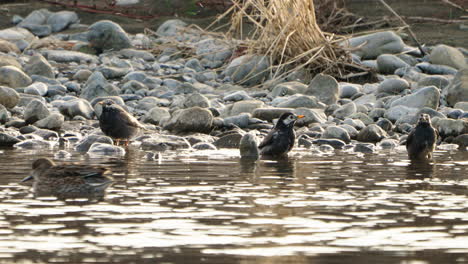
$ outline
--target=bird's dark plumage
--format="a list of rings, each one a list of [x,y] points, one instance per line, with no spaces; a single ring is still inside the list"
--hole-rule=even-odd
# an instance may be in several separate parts
[[[286,154],[293,148],[295,140],[294,124],[298,118],[302,118],[304,116],[300,115],[298,116],[292,113],[288,112],[282,114],[279,119],[275,126],[268,134],[260,144],[258,147],[260,150],[260,154],[264,156],[281,156]]]
[[[30,176],[26,177],[22,182],[34,179],[33,189],[36,196],[55,196],[65,198],[88,197],[102,197],[104,194],[104,190],[112,184],[112,178],[105,175],[109,172],[107,169],[99,167],[83,166],[74,164],[62,165],[56,165],[52,160],[45,158],[40,158],[33,162],[32,167],[33,170]]]
[[[421,114],[418,121],[416,127],[412,129],[408,136],[406,143],[406,147],[408,155],[411,160],[417,160],[432,159],[432,152],[434,151],[438,135],[438,133],[436,129],[432,127],[431,122],[430,116],[426,114]]]
[[[115,103],[111,100],[100,101],[100,103],[98,103],[102,105],[102,112],[99,118],[100,127],[103,133],[108,136],[116,140],[117,145],[120,140],[128,142],[131,138],[138,134],[139,130],[143,127],[138,120],[126,111],[120,106]]]

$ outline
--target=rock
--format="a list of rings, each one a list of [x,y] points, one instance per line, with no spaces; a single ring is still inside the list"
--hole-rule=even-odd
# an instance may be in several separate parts
[[[99,52],[103,52],[107,50],[111,50],[115,51],[131,47],[131,42],[126,32],[117,24],[111,21],[107,20],[102,20],[93,24],[89,27],[88,40],[92,47],[96,49]]]
[[[454,75],[458,72],[457,71],[455,68],[448,66],[440,65],[436,65],[425,62],[421,62],[423,63],[419,63],[415,66],[423,72],[428,74],[447,75]]]
[[[0,124],[4,124],[9,121],[11,117],[11,113],[2,105],[0,103]]]
[[[331,146],[335,149],[342,149],[347,144],[341,140],[337,139],[315,139],[317,140],[313,140],[312,143],[319,146],[327,145]]]
[[[180,30],[184,28],[184,27],[188,25],[184,22],[178,19],[170,19],[172,20],[167,20],[162,24],[159,26],[156,32],[157,36],[168,37],[173,37],[177,35]]]
[[[159,107],[154,107],[146,113],[146,114],[143,118],[143,122],[152,124],[156,125],[160,125],[162,124],[169,119],[170,119],[170,115],[169,111],[165,108]]]
[[[285,100],[276,105],[277,107],[284,108],[298,108],[302,107],[311,108],[323,108],[323,105],[319,103],[315,96],[309,96],[300,94],[296,94],[291,96],[290,96]]]
[[[29,31],[26,29],[18,27],[11,27],[13,28],[9,28],[1,30],[0,31],[0,39],[6,40],[11,42],[15,44],[20,50],[24,49],[28,44],[34,40],[35,40],[35,36]]]
[[[457,102],[454,106],[455,109],[460,109],[464,111],[464,112],[468,112],[468,101],[464,101],[462,102]]]
[[[384,139],[378,143],[378,146],[383,149],[393,149],[397,147],[398,147],[399,144],[397,140],[393,139]]]
[[[258,118],[262,120],[271,121],[274,119],[279,118],[281,114],[285,113],[286,112],[293,112],[293,109],[287,108],[258,108],[254,110],[253,115],[254,118]]]
[[[377,125],[383,129],[384,131],[389,132],[392,130],[393,130],[393,125],[391,121],[385,118],[379,118],[376,123],[376,125]]]
[[[124,148],[110,144],[102,143],[93,143],[87,152],[88,155],[93,156],[125,156],[125,152]]]
[[[457,136],[453,141],[453,143],[458,145],[460,150],[466,150],[468,145],[468,134],[464,134]]]
[[[367,114],[360,112],[356,112],[356,113],[349,116],[349,118],[361,121],[362,122],[366,125],[368,125],[374,123],[373,119],[368,116]]]
[[[296,108],[293,112],[297,115],[304,115],[304,118],[299,119],[296,121],[296,125],[299,126],[307,126],[310,124],[317,123],[321,124],[326,122],[326,116],[323,110],[324,109],[320,109],[300,108]]]
[[[202,58],[202,61],[207,61],[210,63],[203,63],[206,67],[211,68],[215,68],[216,64],[220,63],[224,63],[226,60],[232,56],[232,48],[229,44],[219,40],[220,39],[207,38],[202,40],[195,44],[196,50],[196,55]]]
[[[72,154],[64,150],[60,150],[54,154],[54,158],[57,159],[67,159],[71,158]]]
[[[224,76],[229,76],[235,84],[236,83],[248,86],[253,86],[261,83],[265,79],[270,75],[268,69],[270,65],[267,57],[263,56],[251,55],[243,55],[232,60],[231,62],[223,72]]]
[[[8,87],[0,86],[0,105],[2,105],[7,108],[10,109],[16,106],[18,103],[20,99],[20,98],[19,94],[13,89]]]
[[[79,81],[77,82],[82,82],[87,81],[92,74],[92,73],[94,73],[87,69],[80,69],[74,74],[72,78],[75,80]]]
[[[224,96],[223,100],[226,101],[233,101],[235,102],[244,100],[248,100],[253,99],[244,91],[236,91]]]
[[[318,100],[328,105],[336,103],[339,98],[339,85],[335,78],[329,75],[317,74],[312,80],[309,85],[307,89],[306,94],[315,96]]]
[[[51,60],[60,63],[69,63],[73,62],[80,63],[96,63],[97,61],[97,57],[93,55],[88,54],[76,51],[64,50],[44,50],[46,51],[42,51],[42,52],[48,60]]]
[[[39,149],[43,150],[51,148],[52,146],[51,142],[45,141],[46,140],[34,139],[29,139],[17,143],[13,145],[15,148],[28,149]]]
[[[384,116],[390,120],[390,121],[395,122],[403,116],[407,116],[414,115],[416,114],[418,110],[417,108],[409,107],[402,105],[395,105],[397,106],[393,106],[386,111],[384,115]]]
[[[55,130],[57,130],[61,128],[64,122],[64,116],[61,114],[57,113],[53,113],[48,116],[34,123],[34,125],[40,128]]]
[[[384,55],[380,55],[377,59],[377,66],[380,73],[387,74],[393,74],[398,68],[409,67],[411,66],[396,56],[394,55],[386,54],[382,54]]]
[[[403,105],[412,108],[417,108],[419,109],[425,107],[429,107],[435,109],[438,107],[440,98],[440,93],[437,88],[433,86],[422,88],[412,94],[404,96],[401,98],[396,100],[391,103],[391,107],[399,105]]]
[[[9,55],[5,55],[0,53],[0,67],[7,66],[13,66],[19,69],[22,69],[21,65],[17,60],[15,57]]]
[[[384,32],[379,32],[349,39],[346,44],[350,46],[354,53],[363,59],[373,59],[377,58],[380,54],[394,54],[402,52],[404,48],[404,43],[398,35],[391,31]]]
[[[217,150],[216,146],[212,145],[214,144],[203,142],[199,142],[192,146],[193,149],[200,150]]]
[[[12,52],[17,54],[21,52],[18,47],[14,44],[8,41],[1,39],[0,40],[0,52],[7,53]]]
[[[57,132],[46,129],[37,129],[31,134],[41,137],[41,138],[46,140],[57,139],[59,138],[59,136]]]
[[[354,152],[369,153],[374,153],[375,151],[375,145],[371,143],[358,143],[354,146],[353,150]]]
[[[31,12],[28,16],[21,21],[18,26],[21,26],[29,24],[36,24],[38,25],[45,24],[48,18],[51,14],[51,13],[49,10],[45,9],[38,9],[40,10],[35,10]]]
[[[47,24],[51,26],[52,32],[59,32],[65,29],[72,24],[80,22],[79,21],[78,15],[74,12],[70,11],[60,11],[50,15],[47,20]]]
[[[360,85],[348,83],[340,83],[340,98],[352,98],[353,96],[361,91],[361,89]]]
[[[59,105],[59,111],[64,115],[70,118],[74,118],[75,116],[79,116],[83,117],[87,119],[92,119],[94,115],[94,110],[90,103],[86,100],[77,98],[72,100],[66,101]]]
[[[113,140],[109,137],[102,135],[97,135],[93,134],[87,136],[78,142],[75,148],[76,151],[81,152],[86,152],[88,151],[92,144],[96,143],[113,144]]]
[[[33,99],[26,107],[24,113],[24,117],[25,121],[27,124],[31,124],[48,116],[49,116],[50,112],[47,108],[44,102],[40,101],[41,100]]]
[[[393,94],[399,94],[405,90],[410,88],[409,84],[406,80],[398,78],[393,78],[391,79],[387,79],[380,83],[378,87],[378,92],[382,93]]]
[[[344,141],[345,143],[349,143],[351,140],[350,136],[346,130],[340,127],[336,126],[328,126],[325,130],[323,134],[322,133],[322,138],[334,139],[338,139]]]
[[[232,116],[224,118],[223,123],[224,121],[224,126],[228,127],[232,125],[235,125],[241,128],[245,128],[248,127],[250,118],[251,118],[251,115],[247,113],[243,113],[245,114],[241,114],[234,116]]]
[[[442,90],[444,90],[450,83],[450,82],[445,76],[441,75],[429,75],[431,76],[426,76],[420,79],[417,83],[418,88],[430,86],[434,86]]]
[[[0,146],[5,147],[10,147],[21,141],[17,138],[8,134],[0,132]]]
[[[173,131],[177,133],[190,132],[199,132],[206,133],[211,131],[213,120],[213,116],[211,112],[207,109],[198,107],[190,108],[179,110],[173,113],[172,118],[165,124],[164,129]]]
[[[443,138],[451,136],[456,137],[460,135],[468,133],[468,122],[463,120],[457,120],[445,118],[441,118],[437,120],[434,120],[434,126],[438,129],[439,133]]]
[[[146,61],[154,61],[155,59],[154,55],[147,51],[131,49],[123,49],[118,53],[120,54],[125,58],[130,58],[130,59],[134,58],[138,58],[142,59]]]
[[[128,74],[131,70],[131,68],[120,68],[108,66],[102,66],[102,65],[98,67],[95,70],[101,72],[106,79],[111,79],[120,78]]]
[[[160,106],[158,107],[165,106],[169,106],[169,102],[163,99],[160,99],[152,96],[148,96],[139,101],[139,102],[136,108],[144,111],[148,111],[155,107]],[[181,99],[185,100],[184,96],[183,98],[182,96]],[[177,106],[180,107],[182,107],[182,105]]]
[[[81,95],[81,97],[90,101],[97,97],[110,96],[114,96],[119,95],[119,89],[115,86],[107,82],[103,75],[99,72],[94,72],[89,78],[83,88]]]
[[[447,103],[451,106],[455,105],[456,103],[464,101],[468,101],[468,68],[458,71],[458,72],[450,83],[448,87],[444,90],[444,94],[446,98]]]
[[[205,96],[198,93],[194,93],[187,97],[184,103],[184,107],[188,108],[195,107],[207,108],[210,107],[210,103],[208,99]]]
[[[48,25],[27,24],[25,24],[20,27],[27,29],[36,36],[39,37],[44,37],[49,36],[52,32],[52,30],[50,26]]]
[[[231,133],[223,136],[214,142],[214,145],[218,148],[239,148],[240,146],[240,142],[243,136],[243,134],[236,132],[235,133]]]
[[[156,135],[149,138],[147,138],[143,140],[141,146],[143,150],[163,151],[170,150],[186,149],[190,148],[190,144],[188,142],[185,138],[172,135],[163,135],[159,134],[161,135]]]
[[[349,125],[358,130],[360,130],[366,127],[366,126],[362,121],[357,119],[345,118],[345,121],[344,119],[343,124],[345,124]]]
[[[246,100],[242,101],[239,101],[235,103],[230,106],[230,110],[228,115],[237,115],[243,113],[253,113],[255,109],[260,108],[264,106],[264,102],[257,100]]]
[[[292,81],[292,82],[281,83],[275,86],[270,94],[270,97],[273,98],[280,96],[284,96],[291,95],[298,93],[305,93],[307,89],[308,86],[302,83],[296,81]]]
[[[388,136],[386,132],[380,127],[375,124],[371,124],[366,127],[360,131],[357,137],[357,140],[363,142],[367,142],[376,143],[380,141]]]
[[[28,86],[32,81],[30,77],[21,70],[16,67],[12,66],[3,66],[1,67],[0,68],[0,83],[12,88],[16,88]]]
[[[35,82],[24,89],[24,93],[34,95],[44,96],[47,94],[48,90],[48,86],[45,84],[41,82]]]
[[[468,66],[465,59],[464,55],[457,49],[446,45],[440,44],[435,47],[432,51],[429,57],[431,63],[449,66],[460,70],[465,68]]]
[[[257,159],[259,156],[258,144],[256,136],[250,133],[246,133],[248,134],[243,135],[240,141],[240,147],[239,145],[240,154],[241,158],[246,158]]]
[[[33,75],[37,75],[44,76],[48,78],[55,78],[54,70],[53,69],[49,62],[41,55],[39,54],[35,54],[37,55],[32,56],[29,61],[25,66],[25,71],[28,75],[32,76]]]
[[[334,116],[339,119],[344,119],[349,116],[355,113],[357,109],[355,104],[352,102],[351,102],[344,105],[337,109],[333,112],[333,116]]]

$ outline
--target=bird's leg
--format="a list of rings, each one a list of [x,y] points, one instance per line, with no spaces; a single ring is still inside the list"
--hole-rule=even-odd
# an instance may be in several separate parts
[[[119,146],[120,139],[116,139],[115,145],[118,146]]]

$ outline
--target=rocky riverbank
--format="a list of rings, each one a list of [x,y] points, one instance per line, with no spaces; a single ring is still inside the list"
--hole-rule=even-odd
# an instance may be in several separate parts
[[[417,49],[406,45],[396,33],[388,31],[353,38],[342,44],[351,47],[354,61],[377,72],[378,82],[360,84],[341,82],[330,76],[319,73],[311,79],[297,71],[280,80],[272,81],[268,60],[261,56],[236,55],[234,48],[235,41],[227,41],[214,35],[191,28],[180,20],[169,20],[159,27],[155,34],[128,34],[117,24],[111,21],[99,21],[89,26],[80,24],[78,14],[68,11],[52,12],[42,9],[33,12],[24,18],[16,16],[12,19],[12,27],[0,31],[0,146],[30,149],[62,148],[58,155],[66,157],[71,148],[92,155],[125,155],[125,149],[112,145],[112,140],[101,133],[97,119],[101,111],[100,101],[110,99],[124,107],[141,121],[148,129],[132,143],[149,152],[183,149],[204,149],[239,148],[242,136],[248,133],[260,138],[272,127],[272,122],[287,110],[306,117],[297,122],[298,145],[320,151],[346,148],[356,152],[372,153],[380,149],[394,148],[404,143],[420,112],[429,114],[442,139],[443,144],[455,143],[465,149],[468,144],[468,50],[442,45],[427,48],[428,55],[422,56]],[[70,27],[77,33],[61,33]]]

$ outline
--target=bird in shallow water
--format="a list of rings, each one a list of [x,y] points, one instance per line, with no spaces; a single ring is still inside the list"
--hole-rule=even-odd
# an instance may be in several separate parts
[[[128,146],[129,140],[138,134],[139,130],[144,128],[137,119],[127,112],[122,107],[115,103],[111,100],[105,100],[98,103],[98,104],[102,105],[102,112],[99,118],[100,127],[103,133],[108,136],[115,140],[116,145],[119,145],[119,141],[121,140],[125,141],[125,146]]]
[[[33,188],[35,196],[54,196],[62,198],[79,198],[83,197],[94,198],[100,198],[104,196],[104,190],[113,183],[112,177],[106,176],[110,171],[104,168],[98,167],[86,166],[74,164],[62,165],[57,165],[51,160],[47,158],[41,158],[34,161],[32,165],[33,172],[21,181],[23,182],[34,179]]]
[[[295,142],[295,138],[294,125],[297,119],[305,117],[302,115],[296,115],[290,112],[286,112],[281,115],[275,126],[268,134],[260,144],[258,147],[262,156],[272,156],[276,157],[286,155],[293,147]]]
[[[409,134],[406,143],[406,147],[408,155],[411,160],[426,160],[432,158],[432,154],[435,148],[436,142],[438,137],[438,133],[436,129],[432,127],[431,122],[430,116],[427,114],[421,114],[417,124],[412,130]]]

